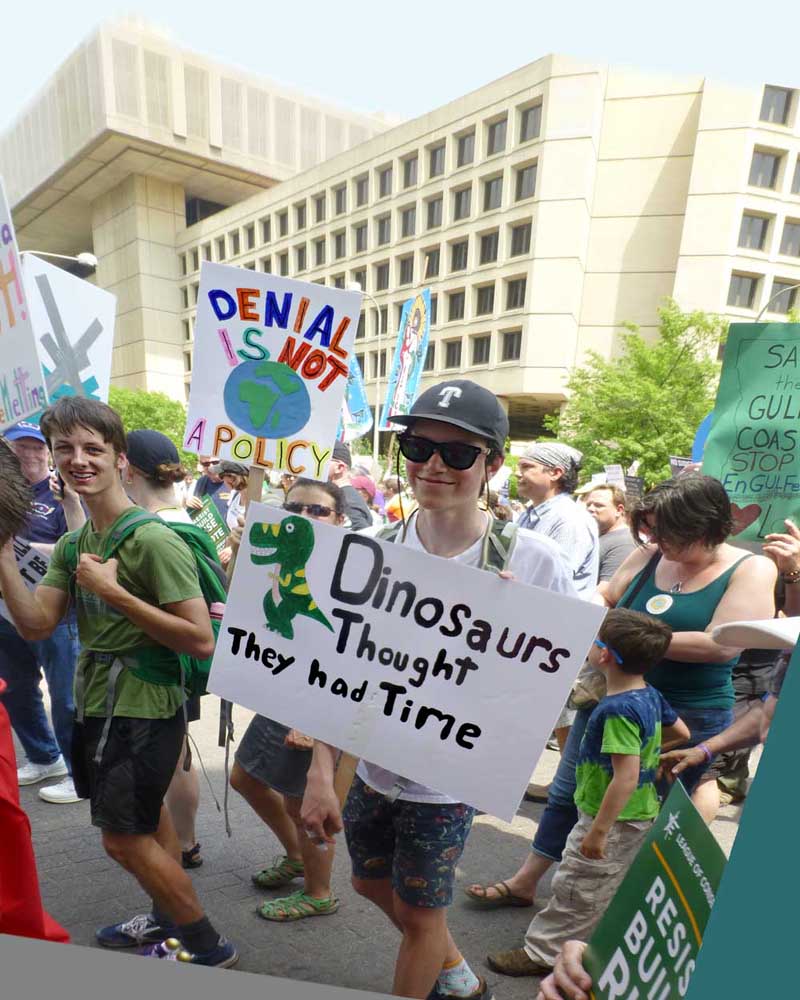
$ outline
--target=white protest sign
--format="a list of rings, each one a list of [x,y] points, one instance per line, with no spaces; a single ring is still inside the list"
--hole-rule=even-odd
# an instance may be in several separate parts
[[[605,475],[607,483],[624,489],[625,480],[624,475],[625,475],[621,464],[610,464],[604,466]]]
[[[1,178],[0,181],[0,431],[5,429],[37,413],[47,405],[48,399],[40,364],[30,310],[25,293],[12,217]]]
[[[107,402],[109,393],[116,307],[116,296],[53,265],[32,254],[23,254],[24,280],[45,377],[48,394],[51,400],[65,394],[87,396]]]
[[[47,571],[49,564],[49,559],[27,542],[21,539],[13,539],[13,545],[18,569],[28,589],[32,591],[40,583]],[[11,622],[11,616],[0,592],[0,616]]]
[[[535,765],[605,612],[596,605],[499,578],[497,574],[303,518],[261,503],[251,503],[213,662],[209,691],[480,809],[509,820],[515,813]]]
[[[202,266],[195,331],[193,371],[184,444],[186,450],[324,480],[340,416],[361,300],[361,294],[204,261]]]

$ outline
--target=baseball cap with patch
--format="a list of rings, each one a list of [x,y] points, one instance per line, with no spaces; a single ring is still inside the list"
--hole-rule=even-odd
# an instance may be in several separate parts
[[[391,423],[412,427],[415,421],[425,419],[451,424],[485,439],[499,451],[503,453],[509,430],[508,418],[496,395],[471,380],[455,379],[433,386],[422,393],[413,404],[409,413],[405,415],[391,415]]]
[[[3,435],[7,441],[12,441],[28,437],[43,443],[47,442],[38,425],[31,422],[23,421],[3,432]]]

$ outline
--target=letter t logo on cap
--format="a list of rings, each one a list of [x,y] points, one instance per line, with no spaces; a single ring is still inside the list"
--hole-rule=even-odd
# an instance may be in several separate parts
[[[440,400],[437,406],[444,408],[449,408],[452,397],[460,398],[462,394],[462,390],[456,386],[446,386],[439,391]]]

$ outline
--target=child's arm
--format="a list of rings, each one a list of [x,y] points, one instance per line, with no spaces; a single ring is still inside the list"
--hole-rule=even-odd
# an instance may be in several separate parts
[[[690,732],[686,724],[679,717],[674,724],[667,726],[662,726],[662,752],[685,743],[690,737]]]
[[[613,777],[606,791],[599,809],[590,828],[580,846],[580,851],[586,858],[601,859],[605,857],[605,849],[608,833],[636,789],[638,784],[640,771],[640,758],[638,754],[611,754]]]

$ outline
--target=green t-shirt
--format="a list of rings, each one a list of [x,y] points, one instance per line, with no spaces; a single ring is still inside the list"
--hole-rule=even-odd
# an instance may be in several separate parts
[[[577,763],[575,803],[579,810],[595,817],[613,777],[612,754],[633,755],[640,757],[640,772],[637,786],[616,820],[640,821],[652,819],[658,814],[659,804],[655,782],[660,757],[662,724],[673,725],[677,719],[676,713],[657,690],[647,685],[643,688],[604,697],[592,712],[580,746]]]
[[[202,597],[194,558],[189,548],[167,525],[153,522],[142,525],[122,543],[114,555],[118,562],[117,581],[131,594],[154,607]],[[132,650],[148,647],[164,650],[138,627],[92,592],[76,587],[75,599],[81,652],[76,671],[76,693],[83,678],[85,716],[106,717],[109,663],[94,662],[88,651],[126,655]],[[183,703],[183,692],[179,684],[169,685],[154,684],[137,678],[130,669],[124,669],[116,684],[113,715],[137,718],[171,718]],[[66,539],[62,538],[56,545],[43,584],[68,592],[70,580],[64,554]],[[90,525],[84,534],[79,553],[103,555],[107,537],[121,518],[129,514],[130,507],[105,532],[95,532]]]

